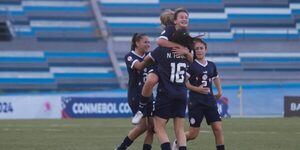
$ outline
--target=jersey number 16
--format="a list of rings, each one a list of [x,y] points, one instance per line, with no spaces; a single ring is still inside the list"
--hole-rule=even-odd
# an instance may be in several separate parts
[[[185,78],[185,73],[186,63],[181,63],[175,64],[177,63],[171,63],[171,70],[170,81],[174,83],[176,82],[177,83],[183,83]]]

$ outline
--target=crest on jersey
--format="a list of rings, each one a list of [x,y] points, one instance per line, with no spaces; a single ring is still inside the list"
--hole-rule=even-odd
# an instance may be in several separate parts
[[[205,74],[202,76],[202,80],[207,80],[208,77],[207,74]]]
[[[130,56],[128,56],[127,59],[128,61],[132,61],[132,57]]]

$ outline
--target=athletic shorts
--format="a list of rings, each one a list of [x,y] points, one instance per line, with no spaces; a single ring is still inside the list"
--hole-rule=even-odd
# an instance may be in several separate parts
[[[156,97],[155,106],[154,116],[158,116],[159,117],[167,120],[171,118],[179,117],[180,118],[184,118],[186,109],[187,99],[185,98],[171,98],[167,96],[162,92],[158,92]]]
[[[194,102],[189,102],[188,110],[189,118],[189,122],[191,127],[200,127],[201,124],[204,117],[206,118],[206,121],[209,126],[212,122],[221,121],[220,114],[219,116],[217,105],[215,105],[211,106],[200,103]]]

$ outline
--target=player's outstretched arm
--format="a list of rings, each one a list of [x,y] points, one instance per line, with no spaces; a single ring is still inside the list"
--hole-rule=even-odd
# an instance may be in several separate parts
[[[139,61],[134,64],[134,68],[138,70],[142,70],[152,63],[154,61],[149,57],[151,56],[147,55],[142,62]]]

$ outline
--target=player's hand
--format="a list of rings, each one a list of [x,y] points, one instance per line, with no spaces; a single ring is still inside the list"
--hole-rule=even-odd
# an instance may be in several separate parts
[[[216,100],[218,100],[222,95],[223,94],[218,92],[218,94],[214,95]]]
[[[177,56],[184,56],[188,54],[189,52],[189,50],[187,48],[180,45],[181,46],[177,46],[172,48],[172,52]]]
[[[209,94],[210,92],[210,88],[206,87],[205,87],[202,85],[201,85],[197,88],[197,92],[200,93],[205,94]]]

